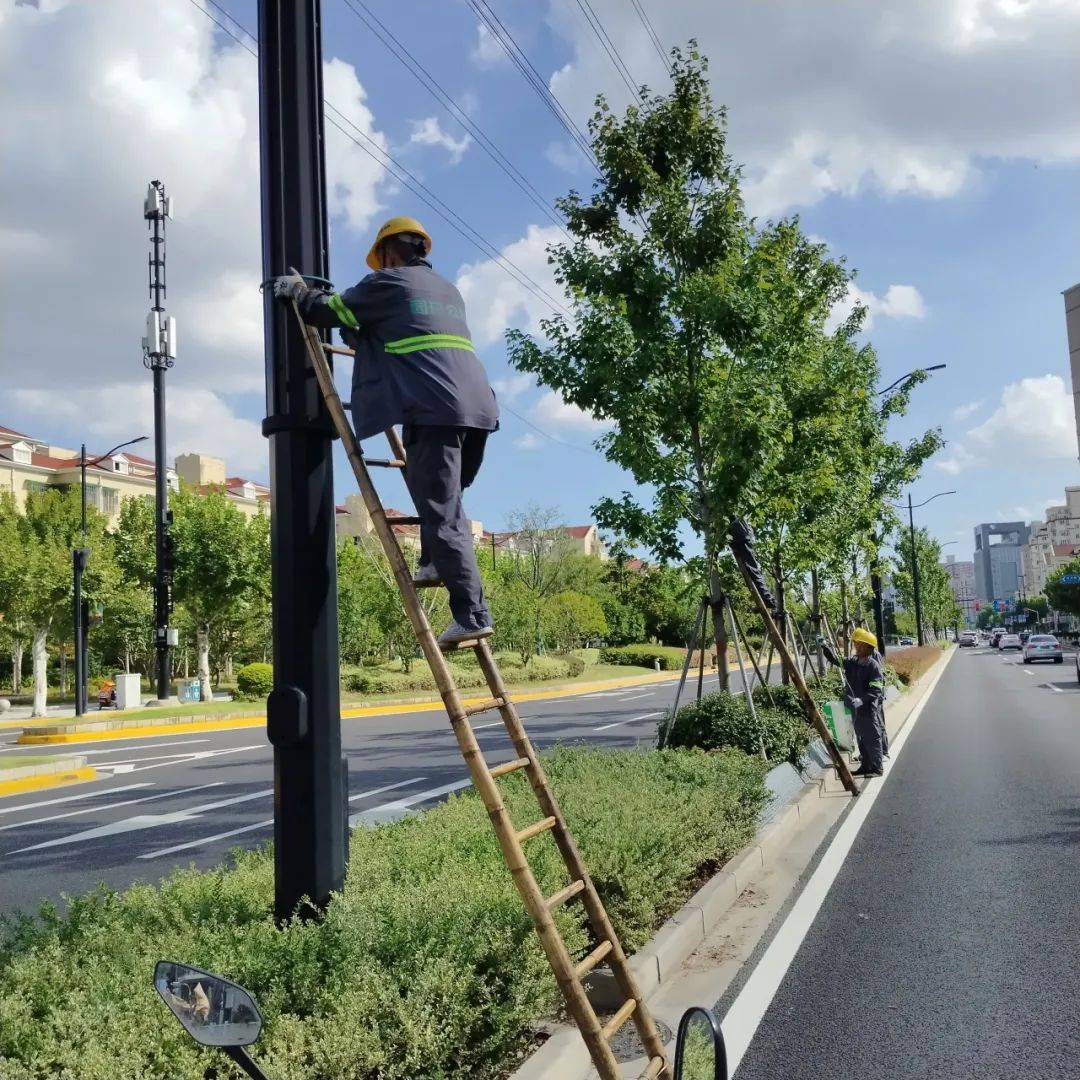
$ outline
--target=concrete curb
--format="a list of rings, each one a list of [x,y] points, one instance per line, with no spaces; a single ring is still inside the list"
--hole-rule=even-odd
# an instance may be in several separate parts
[[[62,756],[48,762],[0,770],[0,797],[18,794],[95,779],[97,774],[95,769],[86,765],[86,756]]]
[[[653,996],[709,936],[745,890],[753,885],[766,867],[773,863],[801,824],[802,807],[808,800],[824,796],[826,781],[824,775],[807,783],[802,791],[776,817],[761,829],[753,843],[735,856],[675,913],[643,948],[629,958],[629,965],[646,1000]],[[575,1028],[561,1028],[510,1075],[509,1080],[569,1080],[586,1075],[590,1062],[586,1049]],[[908,692],[886,708],[886,724],[891,739],[903,728],[916,704],[922,700],[938,667],[951,653],[943,650],[942,655]],[[623,1001],[610,971],[603,969],[594,972],[585,980],[590,1002],[600,1011],[614,1011]]]
[[[87,740],[112,739],[265,726],[266,719],[263,713],[220,714],[203,719],[197,714],[142,719],[136,711],[89,721],[64,721],[26,727],[16,741],[22,745],[56,745]],[[564,686],[557,689],[530,691],[512,695],[515,703],[571,697],[602,690],[623,688],[677,680],[679,672],[661,672]],[[437,711],[444,709],[440,698],[428,698],[349,707],[341,709],[341,719]],[[463,698],[466,707],[488,701],[487,696]]]

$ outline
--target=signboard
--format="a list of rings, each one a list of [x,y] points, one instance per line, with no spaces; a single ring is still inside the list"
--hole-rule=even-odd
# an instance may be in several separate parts
[[[1080,584],[1080,574],[1076,573],[1066,573],[1061,576],[1060,583],[1068,585],[1073,585]]]

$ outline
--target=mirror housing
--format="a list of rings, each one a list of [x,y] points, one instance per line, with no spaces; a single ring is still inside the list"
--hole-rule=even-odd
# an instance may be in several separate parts
[[[728,1080],[726,1048],[720,1027],[711,1011],[702,1007],[692,1007],[686,1011],[680,1021],[677,1033],[674,1066],[675,1080]]]
[[[154,986],[166,1005],[192,1038],[203,1046],[225,1049],[248,1046],[257,1040],[261,1032],[263,1019],[253,998],[245,989],[215,974],[181,963],[161,960],[155,966]]]

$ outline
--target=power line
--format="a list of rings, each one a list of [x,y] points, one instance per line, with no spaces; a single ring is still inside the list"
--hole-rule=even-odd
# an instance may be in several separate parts
[[[652,24],[641,0],[631,0],[642,24],[651,40],[653,45],[670,76],[672,70],[669,57],[665,51],[662,43]]]
[[[594,449],[579,446],[568,442],[550,434],[523,415],[512,408],[504,402],[499,402],[499,408],[506,411],[549,440],[560,445],[570,448],[582,453],[594,455],[603,458],[603,455]]]
[[[540,285],[503,254],[490,242],[386,150],[364,132],[329,100],[325,100],[324,105],[358,134],[365,142],[361,142],[331,116],[325,117],[333,126],[404,186],[409,189],[467,241],[496,263],[515,281],[543,303],[570,316],[568,309],[544,290]],[[195,0],[188,0],[194,7],[205,15],[233,40],[257,58],[259,54]],[[257,38],[249,31],[216,0],[207,0],[245,34],[257,43]],[[393,168],[380,158],[377,154],[388,160]]]
[[[414,58],[409,50],[375,14],[364,0],[343,0],[347,7],[428,90],[475,139],[485,152],[548,218],[562,228],[564,221],[551,204],[510,160],[487,134],[460,106],[438,81]]]
[[[623,60],[621,55],[588,0],[577,0],[578,6],[595,35],[614,66],[617,73],[628,88],[632,101],[640,100],[641,96],[640,88],[636,86],[627,66]]]
[[[549,88],[545,79],[540,74],[516,41],[512,34],[485,0],[467,0],[469,6],[494,37],[570,138],[594,167],[599,168],[598,163],[588,139]]]

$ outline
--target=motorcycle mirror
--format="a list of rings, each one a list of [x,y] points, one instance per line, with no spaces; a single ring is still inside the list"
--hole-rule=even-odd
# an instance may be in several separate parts
[[[225,1049],[243,1047],[254,1043],[260,1035],[263,1021],[255,1001],[245,989],[219,976],[185,964],[162,960],[155,966],[154,985],[163,1001],[192,1038],[203,1046]]]
[[[701,1007],[692,1007],[685,1012],[680,1022],[677,1033],[674,1068],[675,1080],[728,1080],[726,1050],[721,1030],[711,1011]]]

